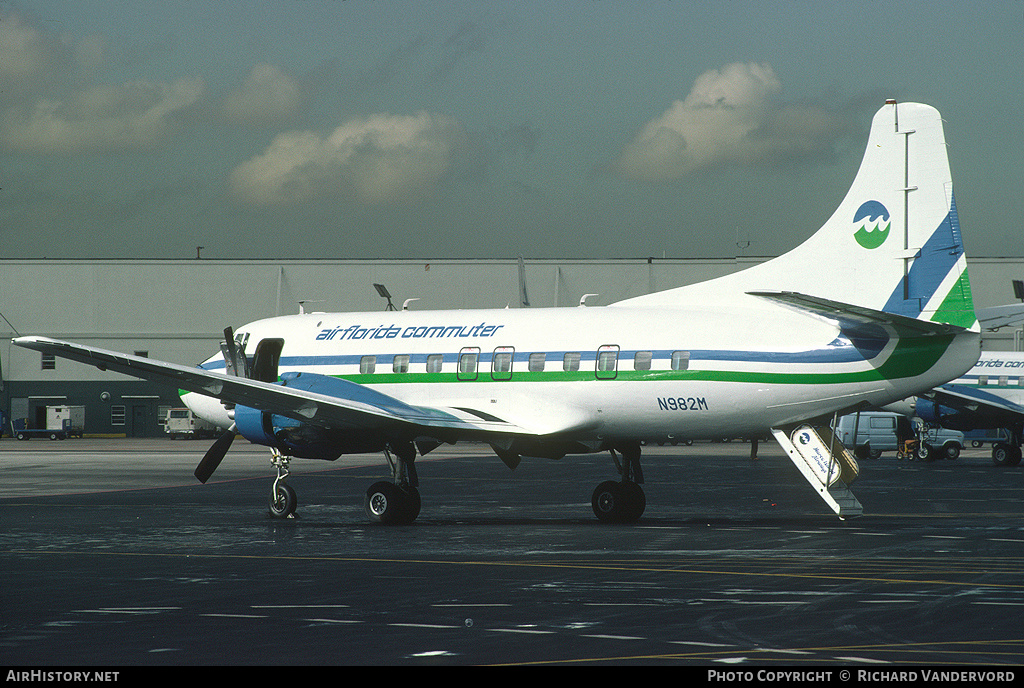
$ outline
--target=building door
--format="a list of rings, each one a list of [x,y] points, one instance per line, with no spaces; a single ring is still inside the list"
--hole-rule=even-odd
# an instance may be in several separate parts
[[[144,405],[133,405],[131,437],[152,437],[154,433],[149,426],[150,415],[148,406]]]

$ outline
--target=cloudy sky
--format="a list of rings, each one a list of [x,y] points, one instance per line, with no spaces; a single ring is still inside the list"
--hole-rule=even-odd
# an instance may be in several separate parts
[[[224,0],[28,0],[0,3],[0,258],[194,258],[199,245],[205,258],[608,258],[776,255],[810,235],[840,201],[859,164],[871,115],[888,97],[930,103],[943,113],[967,250],[974,256],[1024,255],[1024,1],[887,1],[551,1],[282,0],[251,2]]]

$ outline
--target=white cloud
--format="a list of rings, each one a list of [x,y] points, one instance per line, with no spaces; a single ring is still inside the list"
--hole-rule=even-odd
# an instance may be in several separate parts
[[[41,32],[18,15],[13,13],[0,13],[0,78],[6,80],[21,81],[38,78],[49,70],[58,57],[60,50],[59,42]]]
[[[176,113],[195,104],[203,95],[205,88],[202,79],[181,79],[171,83],[131,82],[116,86],[94,86],[61,98],[42,98],[27,106],[8,108],[0,125],[0,143],[9,149],[21,152],[63,155],[76,153],[117,150],[145,150],[161,144],[174,130]]]
[[[624,175],[642,179],[657,180],[678,178],[703,168],[724,163],[767,163],[778,159],[813,153],[828,145],[830,133],[835,125],[833,116],[824,110],[808,107],[782,107],[775,103],[774,96],[781,91],[781,84],[770,65],[753,63],[733,63],[719,70],[711,70],[700,75],[685,100],[678,100],[660,117],[649,122],[625,148],[615,166]]]
[[[243,84],[225,98],[223,105],[224,115],[230,120],[257,123],[270,123],[288,120],[296,115],[300,108],[302,91],[297,81],[276,66],[265,64],[261,64],[254,67]]]
[[[280,204],[302,202],[329,194],[350,194],[367,203],[412,199],[428,194],[466,148],[466,136],[456,122],[446,117],[423,112],[411,116],[376,115],[346,122],[325,137],[311,131],[296,131],[283,133],[276,137],[264,153],[236,167],[231,176],[231,187],[239,198],[257,204]]]

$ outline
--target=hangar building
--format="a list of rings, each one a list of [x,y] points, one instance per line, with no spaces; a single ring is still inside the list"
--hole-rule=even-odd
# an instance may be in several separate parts
[[[163,435],[162,420],[169,408],[181,405],[176,390],[13,346],[9,339],[19,335],[42,335],[187,365],[196,365],[217,351],[225,328],[276,315],[321,311],[383,311],[389,306],[419,310],[482,308],[576,306],[586,294],[586,308],[605,305],[619,300],[724,275],[768,259],[743,256],[735,259],[455,260],[34,260],[0,261],[0,411],[7,434],[14,419],[22,419],[31,427],[41,427],[47,405],[85,406],[85,434],[141,437]],[[1024,258],[969,258],[969,272],[976,308],[1016,302],[1012,281],[1024,277]],[[1021,350],[1021,328],[1005,328],[984,334],[983,345],[988,350]],[[374,284],[384,285],[390,300],[376,291]]]

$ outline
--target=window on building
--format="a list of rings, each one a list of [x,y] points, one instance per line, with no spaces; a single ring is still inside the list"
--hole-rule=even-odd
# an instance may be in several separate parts
[[[126,407],[122,405],[111,406],[111,426],[126,426]]]
[[[55,355],[51,354],[43,353],[41,356],[41,370],[55,370]]]

